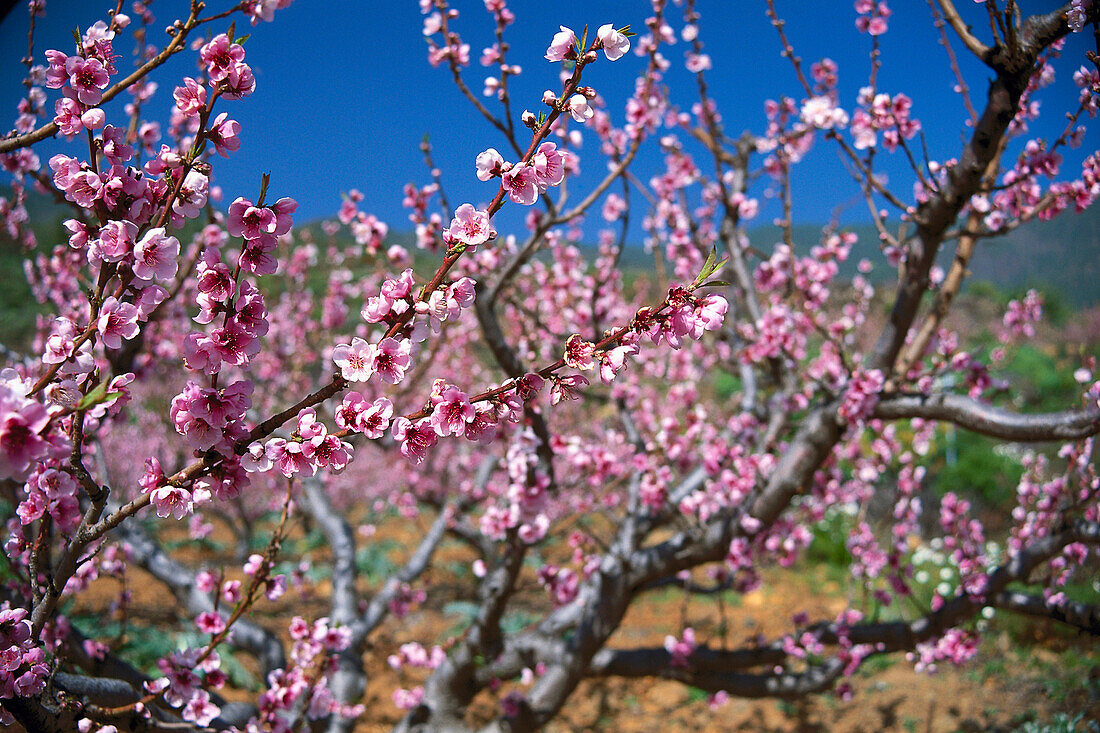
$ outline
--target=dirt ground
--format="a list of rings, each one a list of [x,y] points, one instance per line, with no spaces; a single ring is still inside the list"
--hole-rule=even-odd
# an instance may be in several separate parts
[[[594,680],[583,683],[570,699],[560,718],[546,728],[549,732],[602,731],[641,733],[664,731],[757,731],[772,733],[802,731],[944,733],[959,731],[1013,731],[1028,720],[1048,721],[1056,711],[1080,712],[1100,720],[1100,655],[1093,642],[1044,623],[1013,624],[1011,630],[998,628],[996,619],[977,658],[961,669],[942,665],[936,674],[916,673],[902,655],[871,659],[852,681],[855,696],[846,702],[829,693],[797,702],[734,699],[712,710],[705,694],[675,682],[656,680]],[[845,605],[847,591],[837,573],[810,566],[766,573],[763,588],[740,598],[727,594],[721,602],[711,597],[687,599],[681,591],[666,589],[649,593],[632,607],[611,646],[662,646],[666,633],[678,634],[683,625],[693,626],[700,641],[715,645],[725,642],[733,649],[760,633],[770,639],[789,631],[791,615],[802,610],[812,619],[833,618]],[[389,619],[373,636],[365,659],[370,682],[364,701],[367,713],[355,729],[364,733],[388,730],[401,714],[390,698],[394,688],[419,684],[425,676],[421,671],[395,673],[385,658],[406,641],[440,641],[462,630],[463,619],[454,609],[464,587],[448,569],[469,565],[468,551],[457,545],[444,545],[438,553],[436,566],[420,585],[433,589],[428,601],[401,619]],[[181,628],[171,596],[139,570],[131,570],[128,622],[136,635],[143,628]],[[260,602],[254,619],[286,636],[286,622],[297,613],[312,619],[326,614],[327,579],[321,579],[307,595],[292,591],[277,603]],[[111,618],[120,585],[113,579],[98,580],[73,610],[74,617]],[[382,526],[374,540],[391,539],[393,560],[400,563],[416,532]],[[528,604],[531,621],[545,607],[545,596],[531,575],[516,598],[517,606]],[[187,547],[175,554],[185,561],[232,565],[228,558]],[[471,707],[471,722],[485,722],[498,713],[494,702],[483,695]],[[222,690],[227,699],[254,699],[254,692]],[[284,555],[295,555],[294,542],[284,545]],[[320,567],[323,549],[309,552]],[[364,579],[361,589],[368,598],[370,585]],[[1077,660],[1070,670],[1067,659]]]

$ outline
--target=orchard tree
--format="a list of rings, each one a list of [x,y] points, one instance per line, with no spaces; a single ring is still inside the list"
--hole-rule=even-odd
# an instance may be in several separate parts
[[[872,656],[907,653],[919,669],[974,656],[988,608],[1042,617],[1098,634],[1100,611],[1065,595],[1070,576],[1095,568],[1100,516],[1092,437],[1100,430],[1100,386],[1091,354],[1074,366],[1078,394],[1057,413],[1021,413],[995,374],[1010,350],[1033,335],[1043,309],[1037,293],[1009,303],[995,349],[968,342],[947,319],[976,249],[1029,221],[1076,216],[1100,196],[1100,153],[1081,151],[1100,93],[1097,56],[1060,53],[1068,34],[1097,32],[1100,5],[1084,0],[1030,16],[1026,2],[928,3],[965,115],[917,107],[903,91],[879,84],[882,52],[892,13],[885,1],[855,0],[850,40],[869,48],[865,80],[854,99],[841,93],[836,62],[802,62],[786,30],[813,17],[782,17],[778,1],[762,2],[787,65],[755,131],[728,130],[719,100],[711,96],[712,62],[703,45],[733,42],[708,26],[691,0],[635,8],[641,24],[608,17],[540,39],[510,37],[514,16],[503,0],[484,0],[495,41],[474,64],[462,34],[481,9],[420,0],[429,60],[487,123],[459,191],[446,191],[425,141],[426,176],[404,192],[416,238],[403,247],[350,190],[332,221],[296,228],[293,182],[264,179],[253,191],[224,191],[214,183],[247,136],[233,116],[257,87],[239,26],[275,20],[290,0],[247,0],[217,12],[197,0],[166,31],[145,3],[89,19],[70,47],[35,51],[34,20],[45,2],[32,0],[25,97],[0,153],[12,190],[0,208],[36,298],[48,310],[29,349],[6,348],[0,390],[0,475],[7,528],[0,650],[2,717],[34,731],[348,729],[379,714],[364,707],[366,659],[382,653],[409,683],[391,693],[404,731],[535,730],[552,720],[587,678],[674,679],[723,699],[853,693],[848,680]],[[796,617],[778,638],[729,638],[671,624],[663,647],[609,645],[630,607],[656,588],[744,594],[795,562],[837,513],[852,517],[842,538],[856,595],[836,617]],[[78,628],[65,615],[94,585],[117,580],[123,619],[137,570],[169,590],[192,627],[185,644],[142,671],[102,629]],[[961,485],[934,501],[930,449],[948,425],[1028,449],[1010,515],[988,530]],[[796,234],[792,172],[815,146],[828,148],[865,201],[879,239],[854,276],[840,276],[859,238],[834,220],[809,241]],[[471,610],[460,630],[388,650],[371,639],[433,596],[437,549],[449,537],[462,547]],[[428,526],[389,577],[366,579],[358,559],[380,521]],[[1042,112],[1067,121],[1057,138],[1031,137],[1041,96],[1057,73],[1081,89],[1076,106]],[[181,533],[197,544],[216,532],[237,542],[237,567],[201,567],[168,549]],[[253,657],[264,689],[252,703],[226,702],[230,655]],[[67,211],[62,238],[38,241],[25,204],[42,193]],[[279,554],[303,520],[324,535],[326,559],[311,567]],[[175,101],[166,120],[151,119],[157,69],[175,54],[195,59],[193,75],[157,82]],[[951,580],[929,591],[915,569],[930,540],[941,548]],[[620,264],[639,220],[655,271],[635,279]],[[750,244],[745,227],[764,208],[778,221],[778,240],[766,250]],[[501,621],[535,585],[545,602],[522,629]],[[931,121],[959,134],[955,149],[930,149],[922,131]],[[624,82],[623,67],[636,76],[624,108],[612,108],[600,93]],[[695,88],[671,90],[665,79],[684,51]],[[304,599],[297,602],[289,628],[269,625],[276,598]],[[513,90],[521,72],[549,88],[540,98],[522,98]],[[635,171],[640,151],[655,151],[663,168],[644,181]],[[514,231],[497,230],[503,207],[523,212]],[[133,70],[117,51],[128,34],[136,39]],[[963,55],[984,63],[984,75],[967,79]],[[908,166],[908,176],[883,177],[884,160]],[[475,719],[470,706],[489,699],[494,715]],[[45,161],[37,149],[69,143]]]

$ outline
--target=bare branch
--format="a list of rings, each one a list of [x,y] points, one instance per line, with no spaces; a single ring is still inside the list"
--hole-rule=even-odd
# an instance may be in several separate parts
[[[875,408],[874,416],[883,419],[918,418],[945,421],[980,434],[1016,442],[1072,441],[1081,439],[1100,433],[1100,410],[1066,411],[1053,413],[1025,414],[1016,413],[959,395],[943,394],[939,395],[899,395],[881,400]]]

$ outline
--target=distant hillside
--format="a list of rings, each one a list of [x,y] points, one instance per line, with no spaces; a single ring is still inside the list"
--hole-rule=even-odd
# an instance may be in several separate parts
[[[985,281],[1002,290],[1013,292],[1032,287],[1048,292],[1056,292],[1075,307],[1087,307],[1100,302],[1100,206],[1094,206],[1082,214],[1066,213],[1048,222],[1033,221],[1003,237],[984,240],[978,246],[971,262],[971,282]],[[877,265],[882,261],[878,251],[878,234],[869,224],[845,228],[859,234],[859,241],[842,271],[843,276],[851,277],[859,260],[865,256]],[[820,240],[821,226],[799,225],[794,228],[794,239],[797,251],[805,253]],[[772,225],[753,229],[749,233],[751,244],[766,252],[781,238],[780,230]],[[950,265],[954,247],[948,246],[941,255],[940,264],[945,268]],[[887,277],[887,268],[876,267],[880,278]]]
[[[986,281],[1002,291],[1015,292],[1033,286],[1047,293],[1060,295],[1064,303],[1080,308],[1100,303],[1100,208],[1098,204],[1082,214],[1066,213],[1049,222],[1032,222],[1004,237],[981,241],[972,261],[970,284]],[[33,316],[12,313],[13,309],[29,300],[29,289],[22,285],[22,252],[11,243],[0,229],[0,275],[9,283],[0,299],[0,311],[9,328],[14,320],[19,320],[21,336],[28,330]],[[60,222],[70,214],[67,210],[45,196],[32,195],[28,203],[28,211],[40,245],[64,241],[65,234]],[[892,277],[892,272],[881,264],[877,234],[869,224],[845,227],[859,234],[859,242],[842,270],[842,277],[849,278],[855,274],[858,261],[866,256],[877,265],[872,276],[879,281]],[[820,240],[821,225],[800,224],[793,229],[797,252],[806,253]],[[782,236],[775,226],[760,226],[749,231],[750,241],[759,251],[769,251]],[[652,257],[639,245],[630,245],[621,260],[624,267],[650,270],[653,266]],[[412,248],[414,239],[411,232],[390,233],[389,242]],[[949,266],[953,248],[948,246],[941,256],[941,266]],[[319,222],[303,225],[320,234]],[[5,187],[0,187],[0,196],[11,195]]]

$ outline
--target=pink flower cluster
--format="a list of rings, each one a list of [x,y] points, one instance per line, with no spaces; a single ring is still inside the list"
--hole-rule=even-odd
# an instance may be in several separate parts
[[[887,21],[892,13],[885,0],[856,0],[854,4],[855,10],[859,15],[855,22],[856,28],[861,32],[865,32],[872,36],[884,35],[888,28]]]
[[[529,161],[519,164],[508,163],[496,149],[490,148],[477,155],[475,164],[478,180],[487,181],[495,177],[501,178],[502,185],[510,200],[515,203],[528,206],[534,204],[540,194],[544,194],[551,187],[559,185],[564,181],[567,165],[566,156],[571,155],[566,151],[558,151],[556,143],[543,141]]]
[[[245,52],[243,46],[233,41],[225,34],[218,34],[200,49],[200,58],[206,69],[207,77],[214,86],[215,91],[230,100],[240,99],[253,93],[257,82],[249,65],[244,62]]]
[[[51,437],[42,435],[49,422],[49,416],[45,407],[37,401],[27,398],[25,388],[13,371],[5,369],[0,375],[0,479],[25,480],[36,463],[57,450],[51,443]]]
[[[556,606],[567,605],[575,599],[579,591],[580,577],[576,572],[568,568],[562,568],[553,564],[547,564],[539,569],[537,575],[538,582],[548,590]]]
[[[1022,300],[1013,299],[1009,302],[1002,321],[1007,332],[1002,334],[1002,341],[1006,341],[1009,337],[1022,338],[1033,338],[1035,334],[1035,325],[1042,319],[1043,297],[1035,290],[1029,290]]]
[[[23,487],[27,497],[19,503],[16,512],[22,525],[30,524],[48,513],[62,531],[73,531],[79,523],[81,515],[77,483],[70,474],[53,468],[47,468],[45,463],[38,463]]]
[[[846,387],[838,414],[843,419],[851,423],[863,421],[870,417],[879,399],[880,393],[885,383],[885,378],[881,370],[876,369],[868,370],[857,369],[852,375]]]
[[[680,639],[670,635],[666,636],[664,643],[664,647],[671,657],[671,663],[673,667],[685,668],[689,667],[689,659],[696,649],[697,645],[694,630],[690,626],[683,629]]]
[[[419,643],[409,642],[401,645],[397,654],[388,655],[387,661],[390,667],[396,670],[405,667],[412,667],[428,669],[436,669],[442,664],[446,657],[446,653],[441,646],[435,645],[429,650]]]
[[[46,74],[46,87],[56,89],[61,88],[63,96],[55,104],[54,122],[66,137],[71,138],[85,129],[94,130],[103,126],[105,116],[102,110],[97,108],[110,81],[110,76],[117,73],[112,45],[114,33],[102,20],[89,27],[81,41],[80,53],[70,56],[58,50],[48,50],[45,55],[49,65]]]
[[[188,444],[195,450],[203,451],[213,448],[227,456],[232,455],[234,442],[244,435],[243,417],[252,404],[253,384],[250,380],[239,380],[224,388],[202,387],[189,380],[183,391],[171,400],[170,416],[177,433],[183,435]]]
[[[250,444],[241,459],[241,467],[248,472],[263,472],[275,467],[285,476],[290,477],[304,470],[312,476],[318,469],[326,468],[337,473],[347,466],[352,457],[352,446],[337,435],[329,433],[326,426],[316,420],[316,411],[312,408],[304,408],[298,414],[297,427],[289,440],[280,437],[272,438],[262,445],[258,441]]]
[[[955,665],[961,665],[973,657],[979,651],[979,640],[976,635],[971,632],[956,628],[947,630],[942,637],[935,640],[918,644],[913,652],[909,652],[906,656],[909,661],[914,662],[914,667],[917,672],[925,672],[934,673],[937,668],[937,663],[941,661],[947,661]]]
[[[877,132],[882,131],[884,147],[892,153],[903,140],[911,140],[921,129],[921,122],[911,117],[912,101],[907,95],[900,93],[892,97],[884,93],[875,94],[872,88],[865,87],[860,90],[858,101],[861,106],[853,113],[850,130],[854,139],[853,146],[861,150],[873,147],[877,144]]]
[[[215,652],[209,654],[199,662],[202,650],[198,648],[189,648],[158,660],[157,666],[163,676],[145,685],[148,692],[162,694],[166,702],[173,707],[181,709],[181,717],[204,727],[220,714],[220,708],[211,701],[210,693],[203,687],[220,688],[226,684],[228,677],[222,669],[219,655]],[[202,670],[201,677],[195,670]]]
[[[6,699],[36,695],[44,689],[50,669],[46,661],[44,650],[35,644],[31,634],[31,625],[27,617],[27,610],[19,607],[13,608],[6,600],[0,608],[0,699]]]

